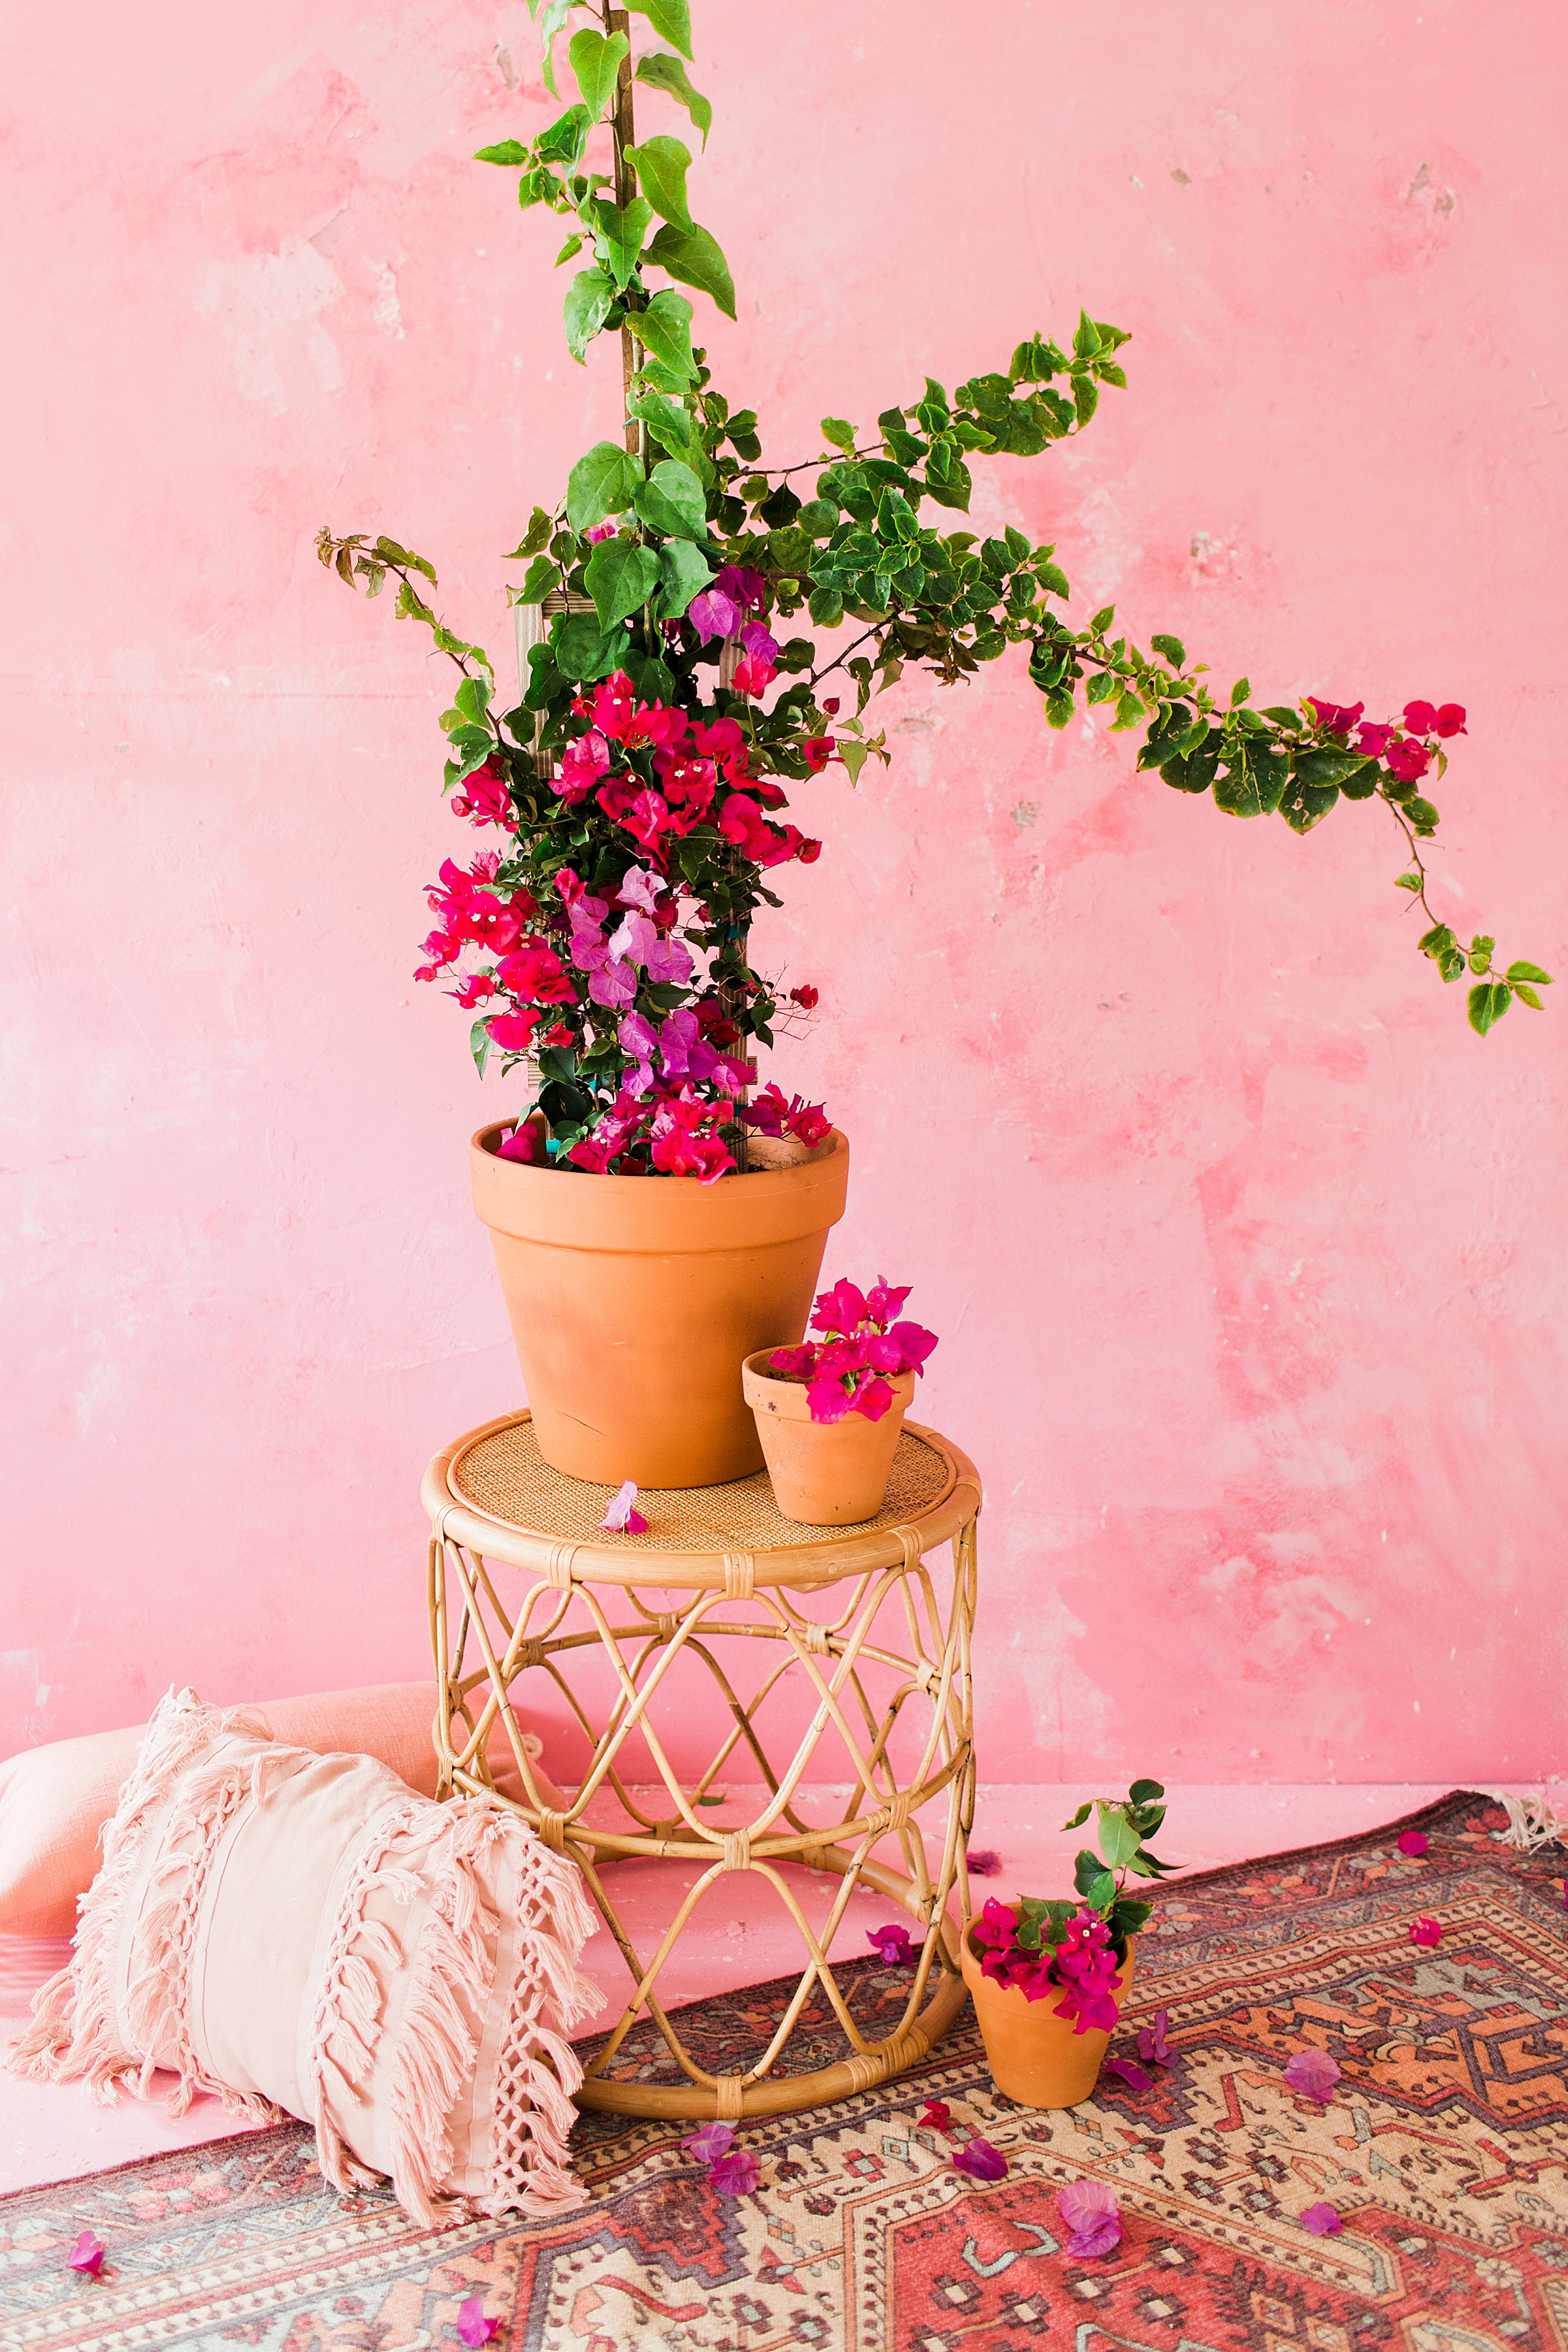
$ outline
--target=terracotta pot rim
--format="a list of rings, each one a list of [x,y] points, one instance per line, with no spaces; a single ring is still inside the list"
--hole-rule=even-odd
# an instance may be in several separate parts
[[[975,1920],[972,1920],[962,1939],[962,1949],[973,1958],[978,1969],[983,1954],[973,1942]],[[998,1996],[1009,1996],[1015,1994],[1032,2008],[1038,2003],[1026,2003],[1026,1997],[1018,1987],[1002,1985],[994,1979],[984,1979],[988,1988]],[[1125,1966],[1128,1955],[1135,1945],[1138,1937],[1136,1934],[1121,1938],[1122,1949],[1118,1958],[1118,1967]]]
[[[788,1343],[775,1343],[744,1357],[742,1367],[742,1389],[750,1402],[754,1389],[777,1391],[777,1403],[773,1409],[776,1419],[811,1423],[808,1397],[809,1383],[803,1379],[780,1377],[763,1368],[776,1346]],[[888,1412],[894,1412],[901,1406],[906,1412],[913,1398],[917,1375],[912,1371],[889,1377],[894,1401]],[[841,1423],[810,1424],[816,1427],[838,1430],[852,1417],[847,1413]],[[880,1425],[879,1421],[867,1423],[873,1428]]]
[[[502,1130],[518,1123],[502,1118],[476,1130],[469,1139],[471,1149],[483,1153],[508,1182],[534,1186],[565,1171],[558,1163],[541,1165],[501,1159],[497,1149]],[[848,1149],[847,1139],[837,1127],[830,1131],[833,1149],[784,1166],[744,1171],[749,1192],[753,1184],[760,1188],[767,1181],[777,1189],[795,1184],[813,1173],[831,1165]],[[653,1197],[667,1186],[679,1193],[684,1186],[696,1186],[696,1178],[598,1175],[592,1179],[596,1187],[614,1197],[632,1189]],[[731,1171],[707,1190],[716,1193],[736,1171]],[[586,1171],[574,1169],[569,1171],[581,1178]]]

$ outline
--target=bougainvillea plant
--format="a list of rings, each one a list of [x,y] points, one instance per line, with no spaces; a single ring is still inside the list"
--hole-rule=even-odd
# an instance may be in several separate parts
[[[1064,614],[1071,592],[1050,543],[940,528],[932,511],[967,512],[973,456],[1030,457],[1088,429],[1104,389],[1124,387],[1125,331],[1081,313],[1068,350],[1036,331],[998,368],[884,409],[872,429],[826,415],[819,452],[764,464],[756,415],[719,390],[692,336],[691,289],[733,320],[735,293],[723,252],[689,206],[689,148],[666,129],[637,140],[634,89],[682,109],[706,145],[712,107],[691,85],[689,0],[637,0],[631,12],[669,46],[632,56],[628,14],[595,0],[529,0],[543,33],[543,79],[554,96],[560,36],[577,95],[542,131],[481,150],[479,160],[517,173],[519,201],[563,221],[562,264],[582,257],[564,298],[565,341],[580,363],[602,336],[619,336],[626,434],[585,452],[553,505],[537,507],[510,559],[527,567],[508,597],[539,617],[520,704],[500,711],[490,656],[444,625],[425,596],[437,579],[429,561],[384,536],[320,534],[321,560],[373,596],[395,579],[397,612],[427,627],[460,676],[444,726],[451,806],[492,845],[441,867],[419,979],[444,980],[471,1014],[475,1060],[528,1066],[538,1094],[510,1140],[513,1158],[554,1156],[578,1171],[720,1177],[746,1164],[748,1052],[817,993],[773,986],[748,961],[748,929],[782,868],[821,850],[784,816],[788,784],[840,761],[853,784],[868,757],[889,757],[864,718],[871,697],[913,666],[955,684],[1018,646],[1053,729],[1083,703],[1142,740],[1137,766],[1239,818],[1275,813],[1305,835],[1342,800],[1382,803],[1409,853],[1398,882],[1429,916],[1418,945],[1448,982],[1469,973],[1468,1019],[1484,1034],[1516,1000],[1536,1008],[1550,975],[1527,961],[1499,967],[1491,937],[1462,941],[1427,906],[1422,850],[1439,823],[1426,787],[1443,776],[1464,708],[1416,698],[1384,719],[1323,698],[1258,708],[1246,677],[1217,695],[1174,635],[1133,639],[1109,604],[1075,627]]]
[[[1153,1879],[1173,1868],[1156,1858],[1144,1842],[1157,1832],[1164,1818],[1163,1787],[1153,1780],[1134,1780],[1126,1799],[1086,1801],[1064,1828],[1079,1828],[1096,1811],[1100,1850],[1081,1849],[1074,1865],[1079,1901],[1023,1897],[1013,1906],[989,1897],[971,1930],[984,1977],[1022,1991],[1030,2001],[1058,1993],[1053,2014],[1073,2020],[1075,2032],[1114,2028],[1128,1937],[1139,1932],[1152,1906],[1126,1894],[1127,1873]]]
[[[769,1357],[769,1369],[777,1378],[807,1384],[810,1418],[817,1423],[838,1423],[852,1411],[873,1422],[880,1420],[894,1402],[889,1381],[911,1371],[923,1378],[924,1362],[938,1343],[936,1335],[910,1321],[898,1320],[910,1287],[894,1288],[881,1276],[868,1294],[845,1278],[816,1298],[810,1327],[823,1334],[822,1339],[775,1349]]]

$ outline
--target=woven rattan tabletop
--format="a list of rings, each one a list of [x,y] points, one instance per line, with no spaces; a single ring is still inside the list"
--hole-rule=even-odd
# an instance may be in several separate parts
[[[598,1526],[615,1489],[559,1473],[542,1460],[530,1415],[524,1412],[498,1421],[457,1441],[432,1462],[426,1481],[426,1503],[447,1531],[490,1554],[557,1572],[564,1550],[571,1577],[640,1583],[725,1581],[725,1563],[742,1556],[755,1563],[758,1581],[795,1583],[857,1572],[899,1556],[913,1537],[921,1552],[936,1546],[973,1517],[980,1500],[977,1479],[966,1459],[933,1431],[905,1424],[881,1513],[857,1527],[833,1529],[802,1526],[779,1511],[766,1471],[714,1487],[644,1490],[637,1506],[648,1521],[646,1534],[608,1536]]]

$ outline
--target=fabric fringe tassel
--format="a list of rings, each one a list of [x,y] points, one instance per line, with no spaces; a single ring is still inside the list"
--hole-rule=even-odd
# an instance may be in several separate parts
[[[1568,1845],[1568,1813],[1560,1812],[1542,1793],[1521,1797],[1498,1789],[1482,1789],[1475,1792],[1488,1797],[1505,1810],[1510,1820],[1507,1831],[1497,1832],[1507,1844],[1531,1854],[1553,1843]]]

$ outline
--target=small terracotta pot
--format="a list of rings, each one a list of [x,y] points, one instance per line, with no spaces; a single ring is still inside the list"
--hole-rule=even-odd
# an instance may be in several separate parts
[[[753,1414],[776,1502],[784,1516],[802,1525],[850,1526],[873,1518],[881,1508],[906,1411],[913,1396],[915,1375],[910,1371],[891,1381],[893,1402],[877,1422],[851,1410],[837,1423],[816,1423],[811,1419],[806,1384],[769,1375],[770,1347],[748,1357],[742,1367],[742,1391]]]
[[[835,1129],[829,1149],[799,1165],[701,1184],[693,1179],[592,1175],[499,1159],[500,1124],[475,1134],[469,1151],[475,1212],[489,1227],[540,1450],[551,1466],[576,1477],[615,1486],[629,1477],[645,1488],[702,1486],[742,1478],[763,1467],[763,1451],[739,1376],[742,1358],[760,1348],[798,1342],[805,1331],[829,1231],[845,1211],[849,1154],[847,1140]]]
[[[963,1974],[973,1999],[990,2070],[998,2089],[1018,2104],[1042,2109],[1066,2108],[1079,2104],[1093,2093],[1110,2037],[1108,2031],[1091,2028],[1077,2034],[1072,2021],[1053,2014],[1061,1995],[1055,1991],[1031,2002],[1019,1989],[1003,1986],[982,1975],[979,1957],[966,1934],[960,1951]],[[1119,2011],[1126,2000],[1134,1970],[1136,1937],[1130,1937],[1119,1972],[1123,1982],[1116,1999]]]

